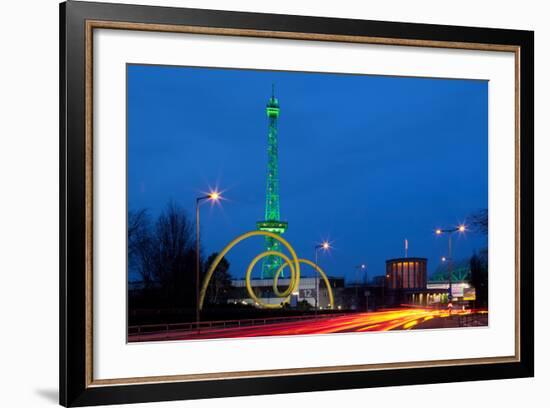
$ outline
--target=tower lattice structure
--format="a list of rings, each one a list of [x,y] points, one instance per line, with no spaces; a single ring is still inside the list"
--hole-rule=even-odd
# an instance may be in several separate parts
[[[267,101],[266,112],[268,120],[268,153],[267,176],[266,194],[265,217],[263,221],[258,221],[257,226],[258,230],[267,231],[282,235],[288,227],[288,223],[280,220],[279,170],[278,165],[278,120],[280,113],[280,109],[279,102],[275,95],[273,86],[271,98]],[[269,256],[263,259],[261,274],[262,279],[272,278],[282,263],[282,258],[275,256]],[[265,239],[265,251],[281,251],[281,244],[276,240],[267,236]]]

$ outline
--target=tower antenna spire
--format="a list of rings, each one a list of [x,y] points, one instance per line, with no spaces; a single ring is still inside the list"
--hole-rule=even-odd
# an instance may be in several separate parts
[[[274,89],[275,85],[272,82],[272,95],[267,104],[266,108],[266,112],[268,120],[267,155],[267,172],[266,195],[265,216],[263,220],[257,222],[257,229],[263,231],[267,231],[278,234],[283,234],[287,229],[288,223],[281,220],[280,213],[279,179],[278,148],[278,120],[280,113],[280,108],[279,101],[275,98]],[[271,255],[263,259],[261,277],[262,279],[273,278],[274,274],[282,264],[281,258],[277,256]],[[276,240],[271,237],[265,237],[265,251],[281,251],[281,244]]]

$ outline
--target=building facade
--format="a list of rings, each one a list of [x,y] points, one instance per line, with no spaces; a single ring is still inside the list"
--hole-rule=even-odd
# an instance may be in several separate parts
[[[427,258],[398,258],[394,259],[386,260],[386,286],[388,290],[415,289],[425,289],[427,282]]]
[[[319,293],[319,309],[327,309],[331,306],[327,289],[322,278],[308,277],[301,277],[299,285],[298,292],[291,295],[290,306],[295,307],[301,302],[306,302],[311,307],[315,307],[315,303],[317,292]],[[257,297],[262,299],[263,302],[270,304],[280,304],[284,299],[276,296],[273,290],[273,279],[251,279],[251,285]],[[234,289],[232,296],[228,299],[228,303],[244,303],[254,305],[254,300],[249,297],[246,287],[246,281],[242,279],[232,281],[232,285]],[[336,309],[343,304],[344,278],[334,278],[328,277],[333,294],[335,303],[334,308]],[[278,280],[278,289],[282,292],[290,285],[290,278],[282,278]]]

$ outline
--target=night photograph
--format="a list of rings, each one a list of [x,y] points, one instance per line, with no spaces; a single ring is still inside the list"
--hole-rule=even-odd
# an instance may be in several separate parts
[[[488,293],[488,82],[480,80],[359,75],[350,74],[127,64],[127,341],[132,342],[327,334],[394,330],[469,329],[489,326]]]

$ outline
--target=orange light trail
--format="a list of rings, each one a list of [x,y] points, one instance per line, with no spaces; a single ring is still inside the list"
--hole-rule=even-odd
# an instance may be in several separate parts
[[[242,327],[220,328],[207,328],[201,329],[200,333],[182,332],[170,332],[168,337],[165,333],[161,334],[141,335],[138,341],[149,341],[169,339],[173,340],[246,337],[319,334],[399,330],[410,330],[422,325],[422,323],[435,318],[448,318],[450,313],[446,310],[441,310],[425,308],[404,308],[374,312],[348,314],[331,317],[323,316],[317,319],[313,318],[304,320]],[[470,310],[464,311],[453,311],[452,316],[472,313]]]

